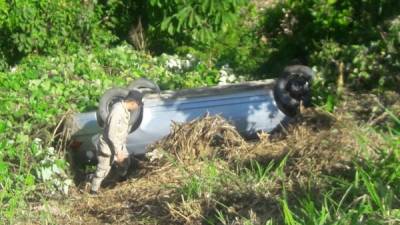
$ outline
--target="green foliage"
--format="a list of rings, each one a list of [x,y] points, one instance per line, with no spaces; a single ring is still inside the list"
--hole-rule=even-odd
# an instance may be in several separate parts
[[[185,60],[165,55],[160,58],[153,58],[146,54],[137,52],[127,45],[122,45],[115,48],[105,50],[100,48],[93,51],[81,49],[74,54],[62,54],[50,57],[31,55],[25,58],[11,70],[0,73],[0,115],[1,119],[0,124],[0,217],[10,221],[17,216],[23,218],[27,199],[38,199],[42,196],[57,196],[56,193],[67,193],[71,182],[68,177],[68,165],[64,159],[62,152],[57,152],[57,138],[54,130],[62,117],[68,112],[86,111],[96,109],[100,96],[107,89],[113,86],[125,86],[138,77],[146,77],[154,80],[164,88],[178,88],[211,85],[216,83],[218,79],[218,71],[209,69],[200,61],[196,60],[185,70],[178,71],[170,69],[165,63],[169,60]]]
[[[236,22],[234,27],[230,28],[227,32],[220,32],[216,34],[215,38],[204,47],[194,44],[192,48],[184,46],[177,48],[178,53],[183,51],[181,50],[189,49],[185,52],[190,52],[201,58],[212,62],[218,65],[228,65],[236,71],[234,72],[244,75],[254,75],[257,71],[259,67],[268,55],[269,50],[265,47],[267,47],[260,37],[258,23],[256,22],[259,18],[256,7],[250,4],[250,5],[243,7],[238,15],[241,19]],[[198,51],[189,51],[195,47]]]
[[[215,63],[219,65],[228,64],[242,73],[249,74],[255,70],[263,57],[265,48],[261,47],[262,43],[256,32],[257,9],[247,0],[233,0],[215,1],[211,0],[201,1],[172,1],[166,0],[136,1],[118,0],[107,4],[107,8],[116,5],[115,13],[112,17],[116,19],[114,32],[121,38],[125,39],[139,48],[144,47],[153,52],[159,54],[166,52],[184,55],[190,53],[211,65]],[[145,43],[136,43],[141,41]]]
[[[2,52],[0,52],[0,71],[5,71],[8,67],[7,59],[6,58]]]
[[[265,15],[264,29],[268,39],[268,48],[272,49],[271,54],[267,57],[266,68],[273,72],[277,71],[285,65],[294,62],[307,63],[314,66],[320,76],[325,79],[326,83],[335,83],[340,72],[339,67],[340,63],[344,64],[344,71],[345,84],[354,88],[397,87],[393,84],[398,82],[398,73],[400,66],[398,34],[399,34],[399,25],[400,2],[395,0],[382,0],[378,1],[372,0],[359,1],[313,0],[301,1],[288,0],[279,2],[275,7],[266,10]]]
[[[224,172],[219,170],[214,162],[210,162],[202,168],[202,171],[198,174],[190,175],[187,181],[184,182],[181,186],[177,187],[178,191],[182,196],[186,200],[193,200],[201,198],[206,196],[211,197],[216,192],[222,188],[221,181],[226,178],[226,175],[220,172]],[[190,172],[183,169],[184,173],[188,173]]]
[[[236,24],[239,18],[239,9],[247,2],[244,0],[234,0],[216,1],[210,0],[198,1],[192,0],[186,1],[180,0],[176,1],[164,0],[150,0],[150,5],[152,13],[151,16],[153,19],[152,24],[154,28],[166,33],[178,40],[190,40],[194,43],[203,44],[207,44],[214,40],[219,32],[225,33],[231,30]]]
[[[90,46],[98,46],[106,44],[116,39],[102,24],[108,20],[102,16],[106,13],[103,6],[94,1],[84,1],[40,0],[36,1],[22,0],[14,1],[0,1],[0,34],[2,38],[0,41],[0,50],[11,64],[25,55],[32,53],[47,54],[57,52],[76,51],[81,45]]]
[[[327,189],[322,192],[322,196],[312,191],[312,187],[308,190],[304,190],[305,195],[300,197],[296,196],[297,202],[292,204],[291,209],[302,224],[358,224],[362,223],[371,224],[378,224],[391,223],[391,221],[398,221],[400,214],[398,207],[399,202],[400,170],[400,166],[398,165],[400,144],[398,134],[390,134],[381,133],[385,141],[377,151],[377,155],[366,160],[361,164],[354,162],[355,169],[350,176],[346,176],[326,177]],[[367,140],[367,145],[372,141]],[[397,121],[397,117],[392,118]]]

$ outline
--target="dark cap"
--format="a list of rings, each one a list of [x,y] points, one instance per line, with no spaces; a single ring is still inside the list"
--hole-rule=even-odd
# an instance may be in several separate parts
[[[125,101],[135,101],[139,104],[143,104],[142,103],[143,94],[140,92],[135,90],[131,90],[125,98]]]

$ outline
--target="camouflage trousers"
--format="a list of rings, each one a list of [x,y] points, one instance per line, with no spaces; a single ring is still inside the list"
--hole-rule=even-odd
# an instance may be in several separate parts
[[[101,135],[99,139],[97,147],[98,151],[97,157],[98,161],[95,174],[92,181],[91,190],[95,192],[97,192],[100,187],[102,182],[109,173],[113,164],[115,155],[114,151],[112,151],[109,144],[102,135]],[[127,172],[130,162],[129,154],[125,145],[121,149],[125,156],[126,154],[126,160],[122,163],[123,164],[118,166],[119,171],[118,171],[120,176],[125,176]]]

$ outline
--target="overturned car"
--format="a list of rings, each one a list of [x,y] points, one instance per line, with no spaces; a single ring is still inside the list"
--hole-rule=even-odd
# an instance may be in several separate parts
[[[127,148],[130,154],[137,155],[146,153],[147,147],[169,134],[172,122],[188,122],[206,114],[222,116],[233,124],[242,136],[248,138],[255,137],[258,131],[270,132],[277,128],[299,113],[299,107],[302,102],[306,106],[310,105],[311,97],[311,83],[313,76],[312,70],[308,67],[300,65],[286,67],[280,77],[276,80],[269,80],[255,81],[212,87],[161,92],[157,85],[152,81],[142,78],[134,82],[126,88],[113,88],[107,91],[100,100],[98,111],[74,114],[67,122],[66,126],[71,136],[70,147],[73,152],[80,155],[80,159],[86,162],[93,162],[96,158],[96,143],[112,104],[126,96],[131,89],[139,90],[146,95],[143,100],[145,105],[131,115],[131,121],[132,128],[127,140]]]

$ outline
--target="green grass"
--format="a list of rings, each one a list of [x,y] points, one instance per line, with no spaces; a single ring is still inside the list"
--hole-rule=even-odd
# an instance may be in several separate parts
[[[324,175],[317,180],[310,179],[308,186],[289,185],[296,180],[287,176],[287,162],[291,157],[287,157],[280,161],[273,161],[265,164],[255,161],[251,161],[248,166],[226,166],[217,159],[205,163],[200,169],[186,170],[187,179],[181,186],[177,187],[177,193],[185,197],[184,203],[206,205],[202,210],[208,212],[203,218],[197,218],[205,224],[285,224],[289,225],[302,224],[313,224],[317,225],[330,224],[400,224],[400,139],[397,130],[389,130],[389,132],[375,131],[369,127],[368,132],[374,132],[382,138],[383,142],[367,157],[360,159],[355,158],[350,169],[346,174],[330,175]],[[366,146],[377,146],[364,134],[362,139],[358,139],[361,143],[360,148],[367,150]],[[188,215],[196,212],[182,211]],[[392,118],[398,122],[398,117]],[[182,209],[177,205],[176,210]],[[273,214],[268,213],[275,209]],[[221,165],[217,169],[216,164]],[[312,183],[318,180],[318,184]],[[193,210],[199,209],[194,206]]]

